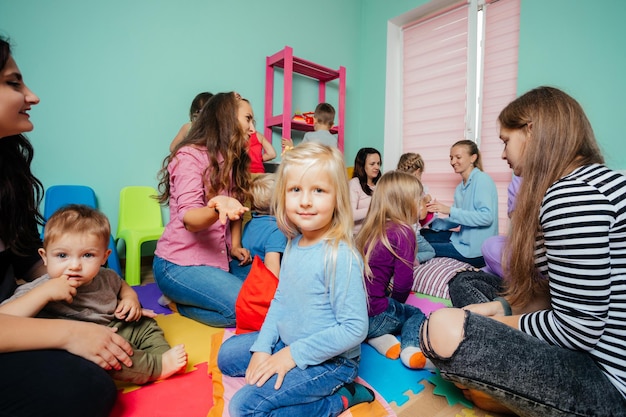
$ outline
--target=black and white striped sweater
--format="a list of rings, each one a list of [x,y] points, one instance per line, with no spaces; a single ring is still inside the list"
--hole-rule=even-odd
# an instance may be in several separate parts
[[[571,349],[585,351],[589,353],[611,381],[626,398],[626,177],[601,165],[595,164],[581,167],[554,183],[546,192],[540,210],[540,222],[543,234],[539,242],[536,263],[543,275],[548,277],[553,309],[522,315],[519,325],[521,330],[549,343]]]

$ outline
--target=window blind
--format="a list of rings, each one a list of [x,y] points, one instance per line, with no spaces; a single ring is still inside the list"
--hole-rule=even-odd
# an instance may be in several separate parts
[[[425,168],[422,179],[430,194],[445,204],[452,205],[454,190],[459,181],[458,175],[453,172],[449,164],[449,150],[452,143],[464,138],[465,132],[467,69],[468,5],[464,4],[404,29],[403,42],[403,153],[415,152],[421,155],[425,163]]]
[[[452,204],[454,191],[461,179],[449,166],[449,152],[451,144],[461,139],[477,140],[482,156],[484,170],[492,176],[498,188],[500,233],[504,233],[508,228],[506,204],[507,196],[506,190],[511,178],[511,172],[505,161],[501,160],[502,146],[498,136],[497,116],[502,108],[515,97],[517,76],[517,55],[519,39],[519,0],[499,0],[484,5],[483,56],[477,60],[469,59],[469,54],[476,50],[472,46],[476,30],[469,31],[469,25],[478,20],[470,17],[470,13],[476,13],[476,8],[466,4],[457,5],[403,27],[402,35],[403,47],[402,152],[418,152],[424,159],[426,165],[422,180],[432,196],[446,204]],[[477,132],[473,132],[472,123],[467,116],[468,104],[478,101],[477,118],[479,122]],[[474,88],[468,88],[475,80],[467,77],[477,72],[481,78],[482,91],[477,91],[478,99],[473,94]],[[475,62],[483,64],[476,68],[467,68]]]

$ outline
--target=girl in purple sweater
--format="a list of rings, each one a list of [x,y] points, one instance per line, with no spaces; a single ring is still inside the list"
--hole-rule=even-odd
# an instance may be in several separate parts
[[[422,187],[420,181],[413,175],[398,171],[391,171],[383,175],[378,182],[363,226],[356,238],[356,245],[364,257],[369,321],[367,342],[380,353],[391,359],[400,359],[405,366],[414,369],[425,368],[426,360],[419,347],[419,334],[414,330],[419,328],[426,317],[421,310],[405,303],[412,289],[413,283],[413,268],[416,257],[416,243],[414,231],[412,227],[418,220]],[[397,339],[396,335],[401,335],[401,342]]]

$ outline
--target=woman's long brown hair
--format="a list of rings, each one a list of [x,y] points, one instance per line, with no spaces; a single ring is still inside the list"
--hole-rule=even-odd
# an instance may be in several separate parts
[[[232,189],[233,196],[243,202],[247,197],[250,177],[249,170],[250,159],[247,150],[247,138],[240,125],[238,118],[238,111],[241,99],[237,93],[231,92],[215,94],[203,107],[185,139],[179,143],[165,159],[158,175],[159,181],[159,202],[165,204],[169,201],[170,193],[170,176],[167,168],[169,164],[176,156],[176,152],[183,146],[196,146],[205,148],[209,159],[209,164],[203,176],[207,193],[207,200],[217,195],[222,191]],[[223,164],[218,161],[218,154],[223,157]]]
[[[535,253],[537,238],[541,238],[542,231],[539,221],[539,214],[542,201],[547,189],[558,180],[576,168],[587,164],[604,162],[590,123],[579,103],[561,90],[550,87],[539,87],[528,92],[513,101],[502,110],[498,118],[501,127],[514,130],[520,130],[527,135],[522,156],[523,163],[521,175],[523,179],[516,201],[516,205],[511,220],[511,234],[506,246],[503,258],[505,275],[508,283],[507,294],[511,303],[522,307],[526,305],[538,294],[546,294],[548,281],[539,275],[535,265]]]

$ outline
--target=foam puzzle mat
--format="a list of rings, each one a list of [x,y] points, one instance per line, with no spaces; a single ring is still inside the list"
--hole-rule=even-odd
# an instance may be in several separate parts
[[[211,356],[220,345],[214,341],[225,331],[201,324],[159,305],[157,301],[161,294],[155,283],[134,287],[144,307],[152,309],[159,314],[156,319],[165,332],[166,338],[171,345],[183,343],[189,355],[189,363],[184,373],[175,375],[165,380],[142,386],[118,383],[119,392],[117,403],[110,417],[211,417],[215,416],[214,402],[214,388],[220,389],[220,384],[215,384],[211,370]],[[373,387],[380,399],[374,406],[366,407],[356,406],[340,417],[400,416],[405,417],[502,417],[498,414],[488,413],[473,406],[454,385],[444,380],[435,372],[424,370],[411,370],[403,366],[399,360],[390,360],[379,354],[367,344],[363,344],[359,381]],[[448,306],[448,301],[413,293],[406,302],[420,308],[427,315],[434,310]]]

